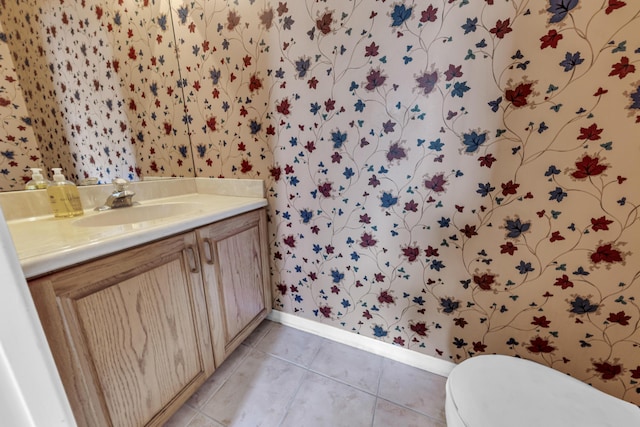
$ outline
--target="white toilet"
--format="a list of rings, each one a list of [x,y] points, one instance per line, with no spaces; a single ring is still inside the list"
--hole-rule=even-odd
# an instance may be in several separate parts
[[[640,427],[640,410],[637,406],[604,393],[576,379],[555,370],[534,362],[515,357],[496,355],[484,355],[470,358],[459,364],[451,371],[446,384],[446,417],[447,427]]]

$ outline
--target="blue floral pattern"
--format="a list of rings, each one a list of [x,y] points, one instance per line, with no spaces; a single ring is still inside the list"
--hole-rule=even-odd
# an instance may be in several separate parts
[[[241,0],[232,1],[140,2],[135,11],[116,2],[99,13],[95,2],[57,5],[44,26],[57,31],[44,44],[53,51],[61,49],[72,29],[101,29],[97,40],[114,46],[113,53],[94,53],[87,39],[90,69],[107,63],[122,82],[124,104],[103,87],[100,97],[111,101],[115,112],[126,111],[140,175],[193,173],[197,175],[265,179],[270,206],[271,265],[275,308],[456,363],[483,352],[521,356],[557,368],[616,396],[640,404],[640,312],[638,143],[640,116],[639,37],[640,5],[627,1],[550,0],[538,3],[523,1],[302,1]],[[192,151],[195,171],[183,169]],[[121,137],[119,123],[103,125]],[[76,105],[73,90],[65,103]],[[84,69],[61,74],[78,77]],[[169,53],[175,46],[180,63]]]

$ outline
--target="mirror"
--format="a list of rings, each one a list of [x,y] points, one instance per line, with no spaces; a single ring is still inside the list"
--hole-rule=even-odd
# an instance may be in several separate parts
[[[94,176],[101,183],[110,182],[117,177],[135,180],[151,177],[195,176],[188,115],[185,111],[185,102],[174,32],[170,0],[148,2],[90,0],[64,2],[25,0],[10,2],[0,0],[0,169],[0,191],[22,190],[30,176],[29,167],[41,167],[51,179],[51,167],[62,167],[66,178],[81,184]]]

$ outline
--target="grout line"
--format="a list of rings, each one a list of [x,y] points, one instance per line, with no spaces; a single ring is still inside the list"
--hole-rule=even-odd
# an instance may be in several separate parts
[[[372,413],[370,426],[373,427],[375,422],[377,409],[378,405],[378,401],[380,398],[377,394],[376,396]]]
[[[359,387],[352,384],[350,384],[344,381],[321,372],[313,370],[314,369],[307,369],[308,372],[328,379],[340,384],[347,386],[356,390],[374,397],[378,397],[376,393],[372,393],[371,391],[365,390]]]
[[[298,384],[295,390],[286,406],[282,416],[279,422],[278,421],[278,426],[281,426],[286,418],[292,405],[300,390],[309,372],[307,369],[306,372],[301,376]]]
[[[217,425],[222,425],[224,424],[215,419],[207,415],[206,413],[200,411],[197,413],[206,419],[211,421]],[[195,415],[190,421],[191,422],[195,419]],[[188,424],[184,427],[189,427],[189,424]]]
[[[380,356],[382,360],[381,359],[381,364],[380,369],[378,373],[378,375],[376,387],[376,398],[372,416],[371,425],[373,427],[377,410],[378,404],[378,399],[382,399],[379,394],[380,392],[380,385],[382,377],[384,373],[387,357],[383,356]]]
[[[234,353],[242,346],[247,347],[247,351],[245,355],[240,358],[237,362],[235,367],[234,367],[229,371],[227,376],[221,382],[217,388],[211,393],[209,397],[202,402],[199,408],[198,407],[194,407],[188,404],[188,401],[184,403],[199,413],[200,413],[210,418],[212,418],[201,410],[207,405],[229,380],[235,373],[244,362],[251,353],[251,351],[254,349],[241,343],[240,345],[234,352]],[[215,375],[218,369],[211,375]],[[214,420],[215,421],[220,424],[220,421]]]
[[[386,361],[390,359],[383,356],[380,356],[382,360],[381,359],[381,363],[380,372],[379,370],[376,388],[376,396],[379,396],[380,390],[380,385],[385,369]]]
[[[186,419],[184,423],[177,427],[188,427],[189,423],[198,415],[199,411],[196,409],[192,408],[192,407],[185,404],[183,404],[183,408],[184,406],[188,406],[186,407],[193,410],[193,411],[192,415]],[[174,413],[170,419],[171,420],[175,415],[180,409]]]
[[[305,370],[309,370],[310,365],[317,356],[323,344],[326,340],[325,338],[318,336],[317,337],[319,340],[318,347],[314,351],[307,365],[304,365],[303,362],[298,362],[291,360],[287,359],[283,356],[277,355],[258,348],[257,342],[254,349],[268,355],[289,363],[293,365],[297,366]],[[287,325],[280,325],[280,327],[296,331],[300,331],[300,330],[290,327]],[[305,331],[301,331],[306,334],[316,336],[313,334],[311,334]],[[273,328],[270,328],[269,333],[273,331]],[[261,340],[266,338],[268,332]]]
[[[428,418],[438,423],[442,424],[446,427],[446,420],[429,414],[427,414],[414,408],[409,407],[401,403],[396,402],[387,398],[382,397],[377,395],[377,399],[384,401],[413,413],[417,414],[420,416]]]
[[[310,370],[311,366],[315,360],[316,360],[322,349],[326,344],[327,340],[326,339],[321,337],[321,340],[313,356],[310,360],[308,365],[307,370]]]
[[[303,385],[310,375],[317,375],[365,394],[374,397],[374,405],[372,410],[370,427],[375,423],[378,404],[381,400],[385,401],[411,412],[424,416],[437,423],[446,423],[438,417],[430,415],[380,396],[380,388],[383,376],[388,368],[389,362],[399,362],[393,358],[380,355],[380,368],[377,374],[377,380],[374,393],[340,379],[318,371],[312,368],[313,363],[317,360],[324,346],[331,339],[319,336],[320,340],[307,366],[287,359],[283,357],[258,348],[258,344],[270,333],[273,332],[273,327],[268,327],[266,331],[262,332],[252,345],[242,344],[247,352],[234,362],[234,367],[227,372],[224,379],[211,395],[201,404],[199,408],[188,405],[187,406],[196,412],[183,426],[187,427],[195,419],[198,414],[218,424],[223,424],[202,411],[206,406],[241,367],[250,355],[259,353],[281,361],[288,365],[298,367],[304,371],[291,397],[284,407],[284,411],[277,425],[282,426],[291,409],[293,404]],[[288,324],[283,327],[293,327]],[[315,334],[305,331],[311,335]]]
[[[268,320],[299,330],[369,352],[443,377],[447,377],[455,365],[453,362],[448,361],[414,351],[407,348],[401,347],[362,335],[354,333],[329,325],[288,313],[273,309],[267,317]]]
[[[251,348],[256,348],[261,341],[266,337],[273,328],[273,325],[277,323],[265,319],[258,325],[257,329],[252,332],[248,337],[256,336],[252,344],[245,344]],[[263,329],[259,329],[262,327]],[[263,326],[268,325],[270,326]]]
[[[307,367],[301,364],[287,359],[281,356],[261,350],[262,349],[255,348],[253,349],[267,355],[301,368],[308,372],[313,373],[347,386],[354,388],[354,389],[373,396],[377,396],[382,366],[378,374],[378,382],[376,386],[376,390],[373,392],[364,389],[340,379],[316,370],[312,368],[312,364],[316,359],[322,349],[322,343],[329,341],[327,339],[320,337],[322,340]],[[381,355],[381,359],[385,359],[385,357]],[[380,364],[384,364],[382,360]]]

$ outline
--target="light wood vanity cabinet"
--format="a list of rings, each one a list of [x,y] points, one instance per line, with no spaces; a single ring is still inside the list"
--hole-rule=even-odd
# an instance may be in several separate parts
[[[212,325],[214,353],[217,364],[221,363],[251,332],[266,316],[271,309],[271,303],[267,254],[268,250],[265,234],[266,226],[266,217],[263,211],[254,211],[249,213],[224,220],[196,230],[200,250],[200,254],[209,305],[209,318]]]
[[[196,230],[134,248],[31,280],[29,286],[69,400],[79,426],[160,426],[188,399],[226,357],[268,313],[270,306],[264,208],[233,217]]]

